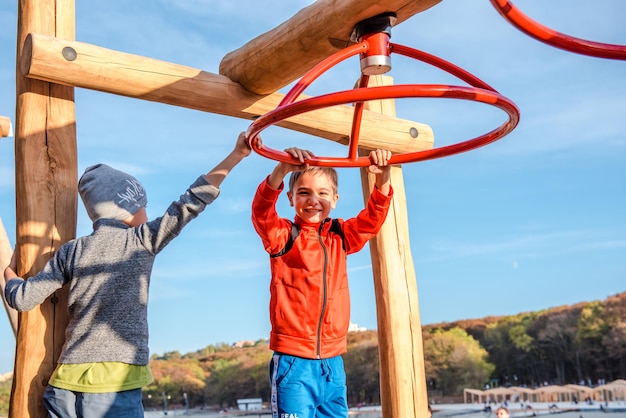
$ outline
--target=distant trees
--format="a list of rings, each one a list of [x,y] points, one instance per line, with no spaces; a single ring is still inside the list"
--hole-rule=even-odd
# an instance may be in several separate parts
[[[436,329],[424,335],[424,347],[426,374],[431,381],[435,382],[432,387],[441,391],[443,395],[457,394],[467,387],[481,387],[487,380],[496,367],[487,361],[488,353],[479,343],[463,329],[456,327],[448,330]]]
[[[482,344],[489,353],[489,359],[497,367],[491,377],[503,384],[518,384],[534,373],[533,348],[537,342],[536,338],[528,331],[537,318],[536,314],[524,314],[519,316],[501,318],[489,323],[486,327],[483,335],[477,337]]]
[[[596,384],[599,380],[609,381],[626,377],[626,292],[608,298],[603,302],[595,301],[560,307],[538,312],[476,320],[466,320],[453,323],[424,327],[425,333],[439,328],[444,329],[459,327],[471,334],[489,354],[489,360],[496,368],[490,379],[500,385],[527,385],[531,387],[547,383],[554,384],[583,383],[587,385]]]
[[[603,344],[606,348],[607,352],[607,360],[612,361],[615,366],[614,370],[617,376],[626,376],[626,322],[622,322],[616,324],[610,328],[603,338]]]
[[[375,332],[358,332],[356,333],[350,333],[348,337],[348,351],[343,357],[347,376],[348,399],[354,404],[362,403],[371,404],[380,402],[379,369],[379,358],[377,336]]]
[[[185,395],[191,406],[216,405],[220,407],[229,407],[236,406],[236,400],[240,398],[260,397],[269,400],[269,381],[267,369],[271,354],[264,339],[253,343],[245,344],[241,347],[234,347],[228,344],[210,345],[196,352],[181,356],[177,352],[167,353],[163,357],[154,356],[150,362],[155,380],[153,384],[144,389],[144,404],[153,408],[162,406],[164,393],[171,405],[184,404]]]
[[[10,395],[11,391],[12,379],[0,381],[0,416],[8,416],[9,405]]]
[[[144,397],[146,407],[154,407],[163,405],[163,396],[171,402],[183,404],[184,394],[187,394],[190,403],[194,403],[200,401],[206,385],[206,380],[207,374],[196,359],[183,358],[179,355],[174,358],[170,357],[166,359],[153,358],[150,364],[155,382],[144,389]]]

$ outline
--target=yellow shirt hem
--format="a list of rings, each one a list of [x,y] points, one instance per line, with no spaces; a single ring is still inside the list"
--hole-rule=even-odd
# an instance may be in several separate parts
[[[49,381],[49,385],[59,388],[73,391],[89,393],[97,393],[118,392],[140,388],[153,382],[153,377],[149,365],[134,365],[117,362],[100,362],[98,363],[64,364],[59,364],[53,373]]]

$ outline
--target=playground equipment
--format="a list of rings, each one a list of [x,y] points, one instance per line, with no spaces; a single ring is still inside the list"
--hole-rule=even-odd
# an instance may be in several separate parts
[[[395,98],[428,97],[472,100],[493,105],[505,111],[508,115],[509,119],[496,129],[470,140],[447,146],[434,149],[396,154],[390,160],[391,164],[409,163],[448,156],[471,150],[498,140],[515,128],[519,120],[519,111],[513,103],[483,81],[451,63],[427,53],[389,42],[391,28],[396,18],[394,13],[387,13],[359,22],[355,30],[357,43],[339,51],[321,62],[310,70],[286,95],[275,110],[269,112],[255,120],[249,128],[247,134],[254,150],[265,157],[286,162],[293,160],[289,154],[271,148],[255,140],[263,129],[285,119],[313,110],[341,104],[354,103],[355,107],[347,157],[343,158],[316,156],[307,161],[309,165],[346,167],[369,166],[369,157],[358,157],[360,127],[365,101]],[[473,86],[473,88],[444,85],[420,85],[416,84],[372,87],[368,86],[369,76],[383,74],[392,69],[390,56],[392,52],[426,62],[446,71]],[[358,54],[360,55],[361,71],[358,88],[317,97],[296,101],[304,90],[321,75],[333,66]]]
[[[276,92],[299,77],[320,61],[348,45],[352,29],[360,21],[390,11],[396,13],[397,24],[436,4],[438,0],[319,0],[297,13],[292,19],[225,56],[220,65],[220,75],[106,49],[74,41],[74,0],[24,0],[18,4],[15,145],[18,273],[25,278],[41,269],[54,251],[75,236],[77,203],[77,147],[73,87],[81,87],[252,120],[274,109],[284,96]],[[427,399],[422,349],[416,281],[408,244],[408,223],[404,207],[401,167],[394,167],[392,174],[395,189],[393,214],[388,216],[387,227],[371,245],[377,303],[381,376],[381,393],[385,417],[427,417]],[[67,289],[62,289],[37,308],[20,314],[10,411],[11,417],[46,417],[42,395],[64,341],[64,332],[67,321]],[[384,148],[397,152],[412,152],[432,147],[432,130],[424,124],[396,118],[391,111],[364,110],[360,136],[360,147]],[[280,125],[286,127],[347,144],[352,121],[353,108],[344,104],[310,118],[293,118]],[[364,175],[364,188],[371,187],[368,175]]]
[[[508,0],[489,0],[492,4],[501,15],[511,24],[526,34],[540,41],[552,46],[572,52],[595,57],[611,59],[626,60],[626,45],[618,45],[601,43],[574,37],[558,32],[543,25],[530,18],[519,10],[513,3]]]
[[[52,253],[75,235],[77,202],[77,154],[74,86],[252,120],[259,117],[251,126],[251,136],[272,123],[349,145],[349,166],[363,166],[356,154],[356,148],[389,148],[397,154],[397,163],[450,155],[495,141],[515,127],[519,115],[514,105],[480,80],[470,78],[450,64],[444,67],[473,87],[431,86],[394,86],[380,73],[389,67],[387,51],[427,60],[433,58],[402,46],[387,43],[376,35],[366,36],[376,54],[365,55],[365,74],[356,90],[327,98],[295,101],[303,92],[292,93],[289,98],[275,93],[339,50],[354,50],[350,32],[361,22],[384,13],[394,12],[396,25],[440,2],[436,0],[319,0],[297,13],[293,18],[225,56],[220,65],[220,75],[106,49],[74,41],[74,0],[21,0],[18,7],[16,110],[15,134],[18,274],[26,277],[41,269]],[[392,167],[392,180],[395,191],[393,206],[383,230],[370,244],[377,306],[383,416],[395,418],[427,418],[427,402],[416,282],[411,256],[401,167]],[[20,314],[10,417],[46,417],[41,397],[64,341],[67,299],[65,288],[34,310]],[[485,135],[448,148],[432,149],[432,132],[427,125],[397,118],[380,98],[424,97],[439,94],[464,100],[474,99],[497,106],[509,115],[508,122]],[[315,118],[298,118],[312,102],[322,114]],[[374,180],[361,169],[364,192],[368,195]],[[358,109],[344,105],[353,101]],[[270,153],[269,158],[283,157]],[[327,109],[332,104],[345,104]]]

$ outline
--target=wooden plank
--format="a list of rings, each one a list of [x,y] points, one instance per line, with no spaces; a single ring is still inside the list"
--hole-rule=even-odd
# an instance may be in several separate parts
[[[408,215],[402,170],[401,166],[393,166],[391,172],[394,195],[387,219],[378,235],[370,243],[376,301],[380,367],[381,398],[383,418],[428,418],[428,404],[422,336],[415,271],[410,249]],[[390,115],[395,114],[395,105],[393,99],[367,103],[368,107]],[[374,188],[375,177],[362,167],[361,176],[365,201]],[[370,78],[370,85],[388,85],[393,83],[391,77],[378,76]]]
[[[0,117],[0,138],[6,137],[9,136],[11,129],[11,121],[9,117],[1,116]]]
[[[226,77],[175,64],[107,49],[85,43],[68,41],[32,32],[27,38],[20,63],[21,73],[30,78],[179,106],[224,115],[247,119],[251,119],[275,109],[285,95],[277,93],[266,96],[251,93]],[[370,149],[384,147],[394,152],[412,152],[432,148],[434,140],[432,129],[428,125],[371,112],[364,112],[359,143],[363,148]],[[347,144],[352,124],[353,109],[349,106],[337,106],[296,116],[277,125],[341,143]],[[417,130],[417,137],[411,136],[411,129]]]
[[[309,6],[301,10],[286,22],[250,41],[240,48],[227,54],[220,64],[219,73],[244,86],[247,90],[260,94],[273,93],[297,79],[322,60],[349,44],[351,32],[356,24],[365,19],[387,12],[394,12],[398,15],[396,25],[437,4],[442,0],[318,0]]]
[[[46,82],[27,78],[18,73],[16,79],[15,165],[16,175],[16,249],[18,257],[18,274],[26,278],[41,270],[49,258],[62,244],[75,237],[77,201],[77,161],[73,89],[66,86],[53,86]],[[67,322],[67,289],[63,288],[34,309],[20,314],[9,416],[16,418],[43,418],[47,416],[43,401],[43,393],[58,358]],[[34,31],[54,36],[74,37],[74,0],[20,0],[18,8],[17,58],[21,56],[23,42],[29,32]]]

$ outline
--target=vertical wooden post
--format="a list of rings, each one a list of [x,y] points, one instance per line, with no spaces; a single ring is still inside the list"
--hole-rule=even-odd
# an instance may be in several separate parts
[[[26,78],[19,71],[23,44],[27,34],[33,32],[73,40],[75,35],[74,0],[18,0],[15,143],[16,221],[16,249],[18,256],[18,274],[26,278],[39,271],[56,250],[65,242],[75,237],[77,201],[77,164],[74,88]],[[18,332],[13,384],[9,414],[13,418],[43,418],[47,416],[42,399],[44,389],[55,366],[64,340],[64,333],[67,322],[67,290],[58,292],[37,308],[20,314]]]
[[[386,221],[377,237],[370,241],[370,245],[376,298],[380,368],[380,381],[383,418],[428,418],[427,407],[428,403],[423,353],[422,330],[420,320],[416,280],[409,240],[409,231],[405,191],[401,167],[392,167],[392,186],[394,190],[394,198]],[[395,105],[393,100],[366,102],[367,109],[395,117]],[[369,196],[374,186],[375,176],[368,173],[366,169],[361,169],[361,174],[364,196]],[[370,77],[370,85],[392,85],[392,78],[387,76]]]

